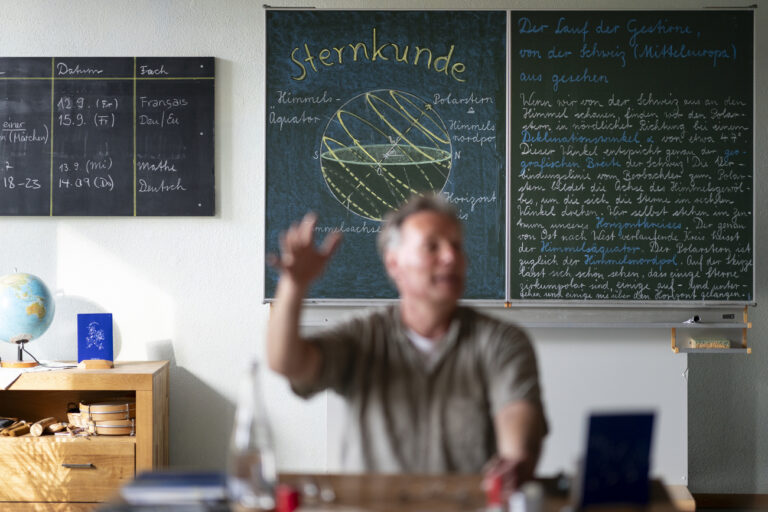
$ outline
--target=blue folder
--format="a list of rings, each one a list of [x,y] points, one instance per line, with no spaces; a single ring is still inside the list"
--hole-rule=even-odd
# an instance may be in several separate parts
[[[582,469],[580,489],[577,489],[577,507],[582,508],[593,505],[617,504],[644,505],[648,503],[650,486],[649,476],[654,412],[643,412],[642,413],[602,414],[592,414],[589,419],[586,452]]]

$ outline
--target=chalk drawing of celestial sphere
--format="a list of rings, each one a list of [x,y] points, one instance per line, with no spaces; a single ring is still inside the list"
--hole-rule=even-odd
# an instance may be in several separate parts
[[[352,98],[339,108],[327,124],[322,138],[321,171],[331,193],[348,210],[367,219],[380,220],[388,212],[395,209],[412,195],[442,191],[449,177],[452,151],[449,135],[443,121],[429,102],[406,92],[385,89],[371,91]]]

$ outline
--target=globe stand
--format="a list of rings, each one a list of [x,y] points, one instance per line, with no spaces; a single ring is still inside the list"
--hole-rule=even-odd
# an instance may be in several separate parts
[[[38,362],[34,361],[23,361],[23,356],[24,346],[30,339],[20,339],[18,340],[14,340],[12,341],[18,345],[17,350],[18,350],[17,354],[18,360],[16,361],[2,361],[0,364],[1,367],[6,368],[29,368],[33,367],[38,366]]]

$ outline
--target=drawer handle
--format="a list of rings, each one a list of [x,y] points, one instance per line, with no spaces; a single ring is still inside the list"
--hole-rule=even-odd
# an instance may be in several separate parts
[[[73,469],[95,469],[95,468],[94,464],[90,463],[82,464],[66,463],[61,464],[64,468]]]

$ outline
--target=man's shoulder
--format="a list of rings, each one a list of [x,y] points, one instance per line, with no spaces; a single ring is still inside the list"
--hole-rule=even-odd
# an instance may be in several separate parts
[[[459,311],[459,315],[463,327],[474,336],[487,340],[517,338],[523,340],[527,340],[528,338],[524,330],[517,324],[510,320],[506,319],[466,306],[460,306]]]
[[[393,324],[397,320],[396,309],[397,305],[384,305],[386,306],[364,307],[350,311],[334,325],[338,329],[349,329],[360,328],[366,326],[388,326]]]
[[[476,309],[475,307],[461,305],[458,309],[462,321],[476,323],[481,325],[494,326],[505,328],[520,329],[520,327],[510,319],[502,318],[500,316]]]
[[[396,317],[396,311],[398,306],[395,304],[388,304],[388,305],[368,307],[358,312],[359,313],[355,316],[359,321],[376,322],[392,322]]]

